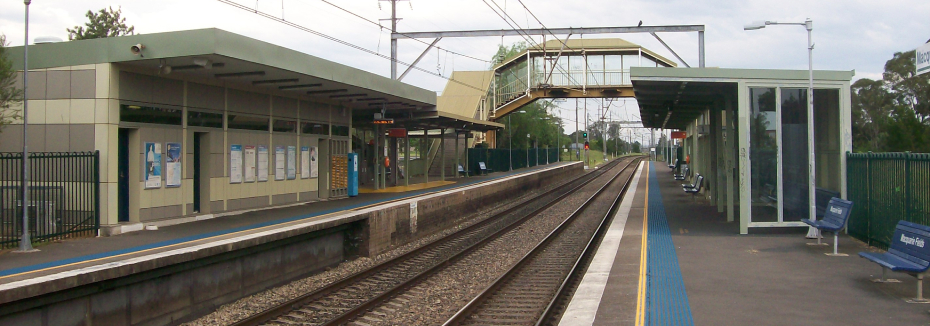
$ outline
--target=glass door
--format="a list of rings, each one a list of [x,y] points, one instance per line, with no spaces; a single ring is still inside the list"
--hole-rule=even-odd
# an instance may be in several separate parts
[[[778,192],[778,160],[779,148],[777,138],[778,130],[776,88],[750,88],[751,107],[750,124],[750,163],[751,209],[750,222],[777,222],[779,218],[778,209],[780,200]]]
[[[807,89],[800,89],[780,88],[781,101],[779,109],[781,118],[782,162],[781,175],[782,187],[782,220],[795,222],[809,217],[809,159],[808,144]]]

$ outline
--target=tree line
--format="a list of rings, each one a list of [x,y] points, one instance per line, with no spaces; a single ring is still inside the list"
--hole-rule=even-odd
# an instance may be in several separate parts
[[[903,52],[896,52],[891,59],[886,62],[881,80],[872,80],[867,78],[859,79],[851,85],[852,126],[853,146],[854,152],[930,152],[930,74],[916,75],[915,50]]]

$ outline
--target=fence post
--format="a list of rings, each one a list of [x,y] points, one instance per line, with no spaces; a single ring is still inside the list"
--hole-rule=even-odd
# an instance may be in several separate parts
[[[867,180],[866,195],[867,217],[867,230],[866,232],[869,246],[873,245],[873,236],[871,232],[872,231],[871,227],[873,215],[872,214],[872,186],[873,188],[872,179],[872,158],[873,154],[870,150],[866,155],[866,172]]]
[[[100,203],[100,180],[99,176],[100,171],[99,156],[99,150],[95,150],[93,158],[94,162],[93,176],[94,192],[94,204],[95,228],[94,232],[95,236],[99,236],[100,224],[100,210],[101,212]]]
[[[911,173],[910,169],[911,153],[912,152],[908,151],[904,153],[905,175],[904,187],[905,203],[905,220],[910,221],[914,221],[911,210]]]

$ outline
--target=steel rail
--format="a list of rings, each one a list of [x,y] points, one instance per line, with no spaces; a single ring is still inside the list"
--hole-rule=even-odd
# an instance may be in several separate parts
[[[607,187],[626,170],[642,159],[638,158],[632,161],[608,182],[598,190],[566,219],[562,222],[531,250],[526,254],[517,262],[504,274],[499,277],[491,284],[470,301],[454,315],[445,322],[442,326],[449,326],[462,324],[484,302],[498,290],[504,286],[507,280],[511,279],[527,265],[566,229],[582,214],[595,199],[601,195]],[[613,211],[617,201],[621,198],[622,191],[613,202],[604,219],[607,219]],[[599,227],[604,225],[602,221]]]
[[[579,190],[584,186],[596,179],[605,173],[610,168],[602,168],[599,174],[573,188],[569,191],[552,200],[548,203],[474,244],[447,258],[428,269],[416,275],[407,281],[399,284],[391,289],[371,299],[325,324],[326,326],[346,324],[362,314],[372,309],[381,303],[400,294],[404,291],[420,283],[443,268],[474,252],[488,243],[518,227],[525,222],[541,213],[558,202]],[[619,160],[616,160],[613,165],[619,164]]]
[[[580,274],[586,269],[590,261],[585,262],[588,258],[592,258],[596,252],[596,248],[599,244],[609,225],[616,213],[622,200],[627,193],[632,180],[636,174],[634,170],[629,176],[625,182],[619,194],[607,212],[607,217],[603,219],[597,230],[591,238],[567,275],[542,314],[535,324],[537,326],[543,325],[545,321],[553,317],[555,313],[554,308],[561,300],[569,295],[568,290],[574,291],[575,289],[569,286],[570,281],[584,274]]]
[[[527,204],[543,198],[559,191],[564,191],[566,186],[585,177],[590,177],[577,185],[531,214],[534,215],[551,206],[560,199],[565,197],[591,182],[605,172],[597,174],[585,174],[560,186],[554,188],[532,198],[526,200],[516,205],[470,226],[442,238],[437,239],[407,253],[353,274],[324,287],[292,299],[234,323],[230,326],[257,326],[284,315],[293,310],[297,309],[344,288],[361,281],[391,267],[396,266],[406,261],[423,254],[443,244],[447,243],[494,222],[498,218],[515,212]],[[525,218],[521,218],[511,224],[518,224]],[[603,168],[599,171],[607,171]]]

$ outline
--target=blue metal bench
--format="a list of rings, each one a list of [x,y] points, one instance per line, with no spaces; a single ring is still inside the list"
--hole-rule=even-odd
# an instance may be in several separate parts
[[[493,173],[493,170],[488,168],[487,167],[485,163],[486,162],[478,162],[480,172],[479,170],[479,172],[484,174]]]
[[[469,176],[470,172],[470,171],[465,170],[461,164],[459,164],[457,168],[458,173],[463,176]]]
[[[694,184],[687,185],[683,185],[683,189],[685,193],[689,193],[692,194],[692,198],[693,202],[694,200],[695,195],[701,191],[704,178],[704,176],[699,174],[698,174],[696,180]]]
[[[823,218],[818,220],[804,219],[800,221],[820,230],[834,233],[833,254],[827,253],[827,255],[836,256],[848,256],[847,254],[837,254],[838,233],[845,228],[849,218],[853,203],[844,199],[833,197],[829,201],[824,210]],[[821,244],[821,237],[817,237],[817,244]]]
[[[882,267],[882,278],[874,282],[896,282],[898,280],[886,279],[886,271],[904,272],[917,278],[917,298],[907,300],[911,303],[926,303],[930,301],[922,297],[922,283],[924,275],[930,267],[930,227],[901,220],[897,223],[888,251],[884,253],[860,252],[860,256],[878,264]]]

